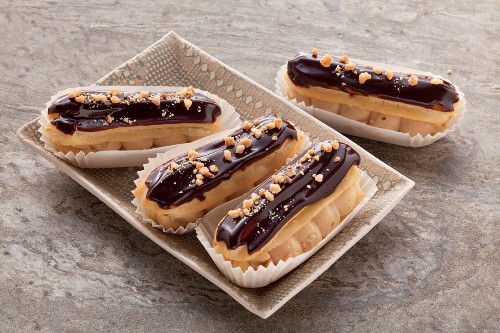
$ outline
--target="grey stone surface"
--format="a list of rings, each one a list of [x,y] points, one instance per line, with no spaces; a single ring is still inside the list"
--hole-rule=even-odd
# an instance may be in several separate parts
[[[383,2],[360,1],[285,3],[211,1],[206,3],[117,1],[107,4],[96,1],[69,2],[0,0],[0,265],[0,332],[226,331],[500,331],[499,187],[499,81],[500,27],[497,16],[500,9],[498,1]],[[298,51],[316,46],[323,50],[445,74],[448,67],[454,71],[450,78],[467,94],[468,112],[460,129],[448,137],[426,148],[411,149],[360,139],[356,142],[416,182],[416,188],[373,230],[317,280],[266,321],[251,314],[216,287],[147,239],[92,195],[40,157],[24,149],[15,137],[15,129],[37,116],[40,109],[53,93],[66,87],[89,84],[148,46],[171,29],[211,54],[272,90],[276,69]]]

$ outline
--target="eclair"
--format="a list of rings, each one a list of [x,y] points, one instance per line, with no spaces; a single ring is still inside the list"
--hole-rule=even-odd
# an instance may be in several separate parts
[[[201,94],[195,92],[192,86],[185,89],[173,92],[163,91],[152,91],[124,92],[114,88],[109,91],[98,90],[72,91],[67,94],[56,99],[48,108],[46,115],[49,121],[45,128],[48,138],[56,149],[65,153],[71,151],[75,153],[82,151],[86,153],[93,151],[114,150],[138,150],[189,142],[218,132],[221,114],[221,108],[211,99]]]
[[[311,146],[261,184],[240,204],[226,215],[217,226],[213,241],[216,252],[223,255],[225,260],[231,261],[233,267],[240,267],[244,271],[250,267],[256,269],[261,265],[266,266],[271,262],[275,264],[309,251],[321,242],[353,209],[366,196],[360,186],[361,177],[358,168],[360,157],[352,147],[334,140],[321,142]]]
[[[375,67],[359,62],[350,61],[347,56],[334,56],[327,54],[319,54],[315,47],[311,53],[300,53],[288,62],[284,79],[287,86],[287,97],[304,103],[371,126],[410,134],[412,136],[419,134],[423,136],[432,135],[445,130],[449,127],[450,123],[457,115],[457,108],[461,102],[458,88],[448,81],[431,74],[427,75],[408,73],[396,72],[386,68]]]
[[[274,116],[265,116],[251,122],[245,121],[243,125],[227,136],[172,159],[159,166],[137,184],[137,188],[133,192],[148,217],[166,229],[171,228],[175,230],[197,220],[213,208],[250,190],[257,184],[285,164],[286,160],[299,151],[303,140],[303,134],[290,122]]]

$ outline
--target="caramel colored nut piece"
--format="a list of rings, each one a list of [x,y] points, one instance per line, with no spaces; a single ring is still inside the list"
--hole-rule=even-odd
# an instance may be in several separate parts
[[[228,216],[230,216],[232,218],[236,218],[240,217],[240,209],[235,209],[237,210],[231,210],[228,212]]]
[[[264,188],[260,188],[262,189],[259,189],[259,194],[261,197],[265,195],[266,190]]]
[[[379,67],[373,67],[373,72],[378,75],[379,75],[384,71]]]
[[[260,138],[262,134],[262,131],[258,130],[254,133],[254,135],[257,139],[261,139]]]
[[[329,67],[331,64],[333,60],[331,55],[329,54],[325,54],[320,60],[320,64],[324,67]]]
[[[315,46],[312,50],[312,55],[315,59],[316,58],[318,54],[318,50]]]
[[[244,208],[242,211],[245,216],[249,216],[250,214],[250,210],[248,208]]]
[[[448,69],[447,72],[448,75],[451,75],[452,74],[452,70],[450,69]]]
[[[248,138],[244,138],[242,139],[241,139],[239,143],[241,144],[239,145],[243,145],[246,148],[248,148],[252,146],[252,140]]]
[[[195,182],[197,186],[201,186],[203,184],[203,180],[199,179],[195,179],[197,180]]]
[[[345,70],[348,71],[354,71],[356,64],[352,62],[350,62],[345,65]]]
[[[245,148],[245,146],[243,145],[238,145],[235,150],[235,153],[238,154],[242,154],[244,152]]]
[[[218,167],[215,165],[210,165],[209,168],[210,172],[215,173],[219,172],[218,171]]]
[[[230,151],[226,149],[225,151],[224,149],[224,159],[230,162],[231,161],[232,161],[231,151],[230,153]]]
[[[111,96],[118,96],[119,94],[119,89],[117,88],[115,88],[111,90],[110,93]]]
[[[69,97],[67,98],[74,98],[78,96],[77,93],[77,91],[72,91],[70,92],[69,92],[67,96]]]
[[[249,199],[248,200],[244,200],[243,203],[243,208],[249,208],[253,206],[254,202],[253,200]]]
[[[111,98],[110,99],[113,104],[117,104],[121,103],[121,99],[119,97],[115,96],[111,96]]]
[[[208,168],[206,167],[202,167],[201,169],[200,167],[199,173],[204,176],[208,175],[210,172]]]
[[[309,149],[307,153],[310,155],[314,155],[315,153],[316,152],[312,149]]]
[[[266,130],[271,130],[275,128],[276,128],[276,126],[274,122],[272,122],[266,125]]]
[[[175,161],[171,163],[170,166],[172,170],[176,170],[178,167],[178,165]]]
[[[414,75],[411,75],[409,79],[408,80],[409,85],[412,86],[416,86],[418,82],[418,77]]]
[[[282,119],[280,118],[276,118],[274,121],[275,127],[279,129],[281,129],[282,125]]]
[[[318,182],[322,182],[323,180],[323,175],[321,174],[317,174],[314,178],[314,180]]]
[[[339,148],[339,142],[336,140],[334,140],[330,143],[331,145],[334,150],[338,150]]]
[[[271,184],[269,188],[269,189],[272,194],[276,194],[280,192],[281,191],[281,187],[277,184]]]
[[[340,161],[340,157],[338,156],[334,158],[334,162],[336,163]]]
[[[347,64],[348,62],[348,56],[346,55],[342,55],[342,57],[341,55],[339,59],[340,63],[342,63]]]
[[[294,169],[290,167],[287,167],[285,171],[287,176],[290,177],[292,177],[296,175],[296,173]]]
[[[438,85],[443,84],[444,81],[438,78],[435,77],[429,82],[434,85]]]
[[[234,137],[228,136],[230,137],[225,137],[224,139],[226,147],[230,147],[235,145],[235,141]]]
[[[111,116],[109,115],[107,115],[106,119],[107,123],[110,123],[108,124],[113,123],[111,122],[115,119]]]
[[[161,101],[161,99],[159,95],[156,96],[150,99],[152,103],[156,105],[157,106],[159,106]]]
[[[247,121],[245,121],[242,126],[244,128],[242,129],[249,130],[253,127],[253,124]]]
[[[278,139],[278,137],[276,136],[272,136],[272,141],[277,141]]]
[[[188,109],[189,111],[189,107],[190,108],[192,104],[192,100],[188,99],[184,99],[184,104],[187,110]]]
[[[193,150],[189,152],[188,155],[189,160],[193,161],[194,160],[200,156],[201,155],[197,152]]]
[[[80,103],[84,103],[86,99],[86,96],[81,95],[75,98],[76,103],[77,102]]]
[[[269,201],[273,201],[274,199],[274,195],[269,191],[265,191],[265,195],[264,195],[267,200]]]
[[[141,91],[139,95],[140,95],[140,97],[144,98],[148,98],[150,94],[149,92],[145,91]]]
[[[327,144],[325,147],[325,151],[327,152],[331,152],[333,148],[330,144]]]
[[[359,75],[359,80],[360,84],[364,84],[367,80],[371,79],[371,75],[369,73],[365,72],[364,72]]]
[[[195,165],[196,169],[202,169],[200,168],[204,167],[204,163],[200,162],[196,162]]]
[[[394,72],[389,70],[386,70],[385,73],[386,78],[390,81],[390,79],[391,81],[394,75]]]
[[[204,178],[204,176],[198,173],[196,175],[196,179],[200,179],[203,180]]]
[[[254,202],[258,200],[259,199],[259,195],[255,193],[252,193],[251,196],[252,201],[254,201]]]

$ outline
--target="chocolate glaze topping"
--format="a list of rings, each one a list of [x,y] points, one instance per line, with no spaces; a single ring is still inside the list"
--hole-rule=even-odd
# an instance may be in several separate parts
[[[147,198],[158,203],[159,206],[165,209],[181,205],[196,198],[204,200],[204,193],[214,188],[224,180],[228,180],[234,172],[245,169],[247,165],[263,157],[277,149],[288,139],[298,139],[297,131],[293,125],[286,121],[282,121],[280,128],[264,130],[265,126],[272,123],[276,124],[277,117],[270,115],[256,119],[248,128],[252,128],[247,130],[241,127],[227,137],[233,137],[235,141],[234,145],[227,147],[224,139],[217,140],[195,150],[196,153],[192,152],[180,156],[161,165],[150,174],[145,183],[148,188]],[[236,153],[237,146],[246,139],[250,139],[253,143],[241,153]],[[225,149],[230,152],[232,161],[228,161],[224,156]],[[206,174],[206,170],[202,170],[203,166],[209,169],[210,174]],[[206,176],[200,177],[204,172]],[[257,134],[261,130],[261,135]],[[197,179],[201,181],[197,184]]]
[[[354,72],[345,70],[345,64],[339,62],[336,56],[329,67],[322,66],[320,62],[322,55],[315,57],[307,53],[301,53],[288,61],[287,72],[292,82],[296,85],[304,87],[317,86],[342,91],[354,95],[374,95],[380,98],[415,105],[426,108],[444,112],[454,111],[454,104],[460,99],[454,85],[444,80],[442,84],[431,84],[432,77],[414,74],[418,79],[417,86],[410,86],[408,82],[409,74],[395,72],[391,81],[385,75],[385,69],[380,75],[374,72],[373,67],[356,64]],[[364,72],[372,76],[363,85],[359,81],[359,75]]]
[[[256,191],[246,199],[254,199],[254,205],[249,208],[248,215],[244,215],[243,203],[235,210],[240,210],[240,215],[235,218],[228,215],[219,225],[216,234],[216,240],[225,242],[228,248],[233,250],[240,246],[247,245],[250,255],[258,250],[265,244],[294,216],[304,208],[333,193],[352,165],[359,165],[360,157],[355,150],[346,144],[340,143],[337,150],[333,149],[329,152],[320,148],[330,145],[328,141],[324,141],[312,146],[260,185]],[[260,188],[268,190],[277,183],[280,187],[280,191],[274,195],[274,200],[270,201],[264,196],[259,195]],[[285,181],[280,184],[280,180],[279,175],[285,176]],[[308,150],[314,150],[314,154],[309,154]]]
[[[196,93],[189,99],[192,103],[188,109],[184,102],[185,98],[178,96],[171,92],[150,92],[150,98],[160,95],[159,105],[154,104],[149,97],[142,98],[136,93],[127,93],[126,97],[122,91],[116,97],[120,98],[120,103],[111,103],[109,92],[96,90],[94,91],[82,91],[81,94],[87,97],[83,103],[77,102],[74,98],[70,98],[66,95],[59,98],[48,108],[48,114],[60,114],[57,118],[50,122],[63,133],[71,135],[76,131],[97,131],[126,126],[153,125],[183,123],[213,123],[221,113],[220,107],[213,101],[204,95]],[[106,97],[105,101],[94,101],[92,95],[101,95]]]

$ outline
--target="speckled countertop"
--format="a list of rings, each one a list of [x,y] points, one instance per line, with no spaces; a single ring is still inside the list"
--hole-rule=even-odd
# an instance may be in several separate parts
[[[211,1],[200,5],[193,2],[148,3],[129,1],[99,2],[0,1],[0,217],[0,332],[41,332],[271,331],[275,332],[308,331],[500,331],[500,309],[500,241],[499,104],[500,4],[496,1],[439,1],[407,2],[348,1],[285,3]],[[15,136],[15,130],[35,117],[53,93],[70,86],[89,85],[172,30],[247,76],[272,89],[277,68],[298,51],[313,47],[366,59],[417,68],[443,74],[452,69],[451,79],[467,94],[468,112],[460,129],[448,137],[426,148],[410,149],[354,138],[366,149],[416,182],[415,189],[372,231],[318,279],[267,320],[260,319],[243,308],[222,291],[147,239],[82,187],[40,157],[22,147]]]

